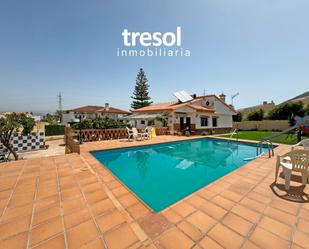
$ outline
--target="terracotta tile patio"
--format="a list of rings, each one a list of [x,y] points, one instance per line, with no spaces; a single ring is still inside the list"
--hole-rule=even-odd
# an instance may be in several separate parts
[[[0,164],[0,248],[14,249],[31,248],[35,249],[46,248],[157,248],[170,248],[175,249],[192,248],[309,248],[309,203],[301,203],[291,202],[278,197],[271,188],[274,178],[275,158],[262,157],[253,161],[208,185],[159,213],[154,213],[146,206],[89,153],[89,151],[171,141],[191,138],[161,136],[149,141],[134,142],[118,141],[110,141],[86,143],[81,148],[81,155],[73,154],[25,160]],[[275,150],[275,154],[283,154],[291,149],[288,145],[280,145]],[[276,191],[281,194],[284,192],[277,187]],[[279,178],[279,183],[283,184],[283,179]]]

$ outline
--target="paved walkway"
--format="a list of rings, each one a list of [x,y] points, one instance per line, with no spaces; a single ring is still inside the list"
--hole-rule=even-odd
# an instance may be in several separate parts
[[[270,187],[274,179],[275,158],[262,157],[251,162],[214,182],[159,213],[154,213],[145,206],[101,164],[90,155],[89,151],[103,149],[179,140],[184,137],[161,136],[149,141],[136,142],[118,141],[110,141],[87,143],[82,146],[80,155],[74,154],[41,158],[0,164],[0,248],[60,248],[170,248],[174,249],[193,248],[309,248],[309,204],[290,202],[276,196]],[[279,155],[289,150],[290,146],[280,145],[274,152]],[[275,189],[277,193],[284,194],[279,185]],[[284,182],[280,178],[279,183]]]

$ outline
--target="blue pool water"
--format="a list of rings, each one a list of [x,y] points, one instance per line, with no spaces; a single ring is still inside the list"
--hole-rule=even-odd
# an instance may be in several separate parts
[[[160,144],[101,151],[92,152],[93,156],[103,164],[144,202],[154,211],[160,211],[195,191],[223,176],[247,163],[244,159],[251,158],[256,156],[256,145],[251,143],[236,142],[219,139],[207,138],[198,139]]]

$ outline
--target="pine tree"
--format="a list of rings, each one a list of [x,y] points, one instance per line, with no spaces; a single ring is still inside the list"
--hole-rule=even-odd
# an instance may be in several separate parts
[[[147,83],[148,81],[143,69],[141,68],[138,73],[136,80],[136,83],[132,98],[133,100],[131,107],[134,109],[138,109],[143,107],[148,106],[152,104],[152,101],[150,101],[149,93],[148,90],[149,86]]]

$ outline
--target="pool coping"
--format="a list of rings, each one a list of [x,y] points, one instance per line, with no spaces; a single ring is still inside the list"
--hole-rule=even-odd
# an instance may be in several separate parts
[[[137,147],[145,147],[155,145],[174,143],[178,142],[182,142],[191,140],[206,139],[218,139],[227,140],[248,144],[252,144],[256,145],[259,144],[251,140],[228,139],[228,138],[212,136],[199,136],[197,137],[193,136],[188,139],[173,141],[161,142],[149,144],[138,145],[121,147],[122,148],[117,148],[101,149],[88,151],[94,159],[100,163],[106,170],[108,170],[111,175],[124,187],[147,208],[152,212],[155,213],[161,213],[174,206],[183,200],[187,199],[188,198],[200,190],[214,183],[219,180],[223,177],[227,176],[231,173],[245,166],[251,162],[257,159],[258,157],[251,160],[250,160],[239,167],[211,182],[205,185],[198,189],[168,206],[163,209],[159,211],[155,211],[132,190],[124,183],[105,165],[101,162],[92,154],[93,152],[110,151],[122,149],[127,149]],[[279,145],[275,144],[273,149],[275,150]]]
[[[218,139],[236,141],[246,143],[257,144],[258,141],[249,140],[241,139],[235,140],[237,139],[222,137],[218,137],[219,135],[213,136],[210,135],[206,136],[194,136],[188,137],[180,136],[176,136],[177,138],[181,138],[183,139],[178,139],[174,141],[169,141],[157,142],[149,144],[134,144],[130,146],[102,149],[86,150],[80,154],[87,153],[110,173],[118,183],[128,191],[132,195],[151,212],[157,214],[161,214],[167,210],[174,207],[183,201],[191,197],[199,191],[219,181],[223,178],[255,161],[260,158],[265,158],[266,155],[263,155],[247,162],[240,167],[236,169],[208,184],[200,188],[181,199],[158,212],[155,211],[150,207],[140,198],[128,187],[107,167],[93,156],[92,152],[105,151],[115,150],[120,149],[127,149],[129,148],[156,145],[168,143],[179,142],[190,140],[201,139],[203,138]],[[275,143],[274,151],[282,144]],[[148,139],[143,141],[149,141]],[[98,143],[97,141],[93,143]]]
[[[196,239],[189,234],[181,226],[185,224],[192,226],[188,219],[199,214],[207,214],[209,218],[214,219],[215,223],[209,228],[212,231],[220,227],[228,227],[223,222],[229,214],[235,216],[235,211],[231,211],[231,207],[222,206],[222,203],[216,203],[220,198],[233,204],[233,210],[240,205],[251,209],[250,212],[262,213],[262,218],[265,215],[262,210],[256,211],[256,207],[251,206],[255,201],[258,208],[267,204],[257,202],[251,195],[261,191],[266,192],[265,198],[271,198],[273,201],[278,199],[271,190],[269,185],[273,180],[273,173],[275,165],[276,156],[268,159],[268,155],[264,155],[248,162],[226,175],[195,191],[159,212],[155,212],[149,207],[137,196],[104,165],[95,158],[90,151],[97,151],[109,149],[119,149],[125,147],[118,141],[109,143],[105,141],[99,142],[88,143],[87,148],[81,148],[81,157],[86,156],[85,161],[89,167],[93,168],[94,174],[100,178],[106,192],[119,208],[126,216],[132,228],[143,244],[149,241],[160,248],[166,237],[171,239],[171,243],[175,243],[174,238],[173,231],[178,231],[183,233],[201,247],[202,239]],[[250,232],[245,235],[240,234],[244,240],[239,248],[254,241],[253,246],[259,245],[260,242],[252,236],[261,231],[255,229],[260,228],[261,218],[256,221],[251,221],[254,225]],[[195,136],[189,137],[167,136],[161,136],[160,140],[150,144],[161,144],[166,142],[171,142],[201,138],[211,137],[218,138],[218,136]],[[222,218],[215,217],[198,204],[198,200],[202,198],[206,205],[215,205],[220,209],[226,210]],[[290,150],[291,145],[279,144],[274,150],[275,155],[284,153]],[[124,188],[128,193],[116,196],[113,188],[108,185],[112,182],[120,185],[116,189]],[[139,215],[132,213],[132,208],[139,205],[142,206],[148,211]],[[220,238],[216,239],[199,228],[202,233],[204,238],[212,238],[211,241],[220,245]],[[123,204],[123,197],[128,197],[133,198],[137,201],[132,204]],[[144,145],[144,142],[138,142],[126,147],[134,147]],[[238,195],[240,199],[238,200],[233,196],[225,196],[229,192]],[[240,142],[246,142],[256,144],[256,141],[239,139]],[[106,173],[113,179],[109,182],[104,180]],[[285,239],[284,244],[287,240],[291,245],[294,237]],[[240,192],[234,188],[240,184]],[[236,213],[237,217],[244,217],[242,214]],[[90,165],[92,161],[96,166]],[[245,189],[246,193],[240,193]],[[292,205],[285,201],[286,205]],[[302,207],[300,203],[297,207]],[[196,225],[191,228],[196,229]],[[191,209],[188,214],[188,208]],[[227,138],[219,138],[227,140]]]
[[[0,206],[6,216],[0,224],[0,243],[11,244],[13,249],[19,237],[26,239],[18,242],[28,249],[37,248],[44,246],[49,247],[57,243],[65,249],[77,244],[78,249],[95,248],[134,248],[155,249],[192,248],[196,249],[217,248],[300,248],[309,243],[309,232],[304,227],[309,221],[309,202],[296,203],[285,200],[284,181],[282,174],[278,179],[278,183],[274,184],[276,157],[270,159],[266,156],[251,161],[237,169],[196,191],[160,212],[154,213],[107,169],[88,152],[94,149],[119,148],[129,145],[142,145],[149,142],[122,143],[118,140],[87,143],[81,146],[81,155],[74,154],[6,163],[0,172],[3,178]],[[189,138],[183,137],[161,136],[151,141],[159,143],[184,140]],[[14,211],[14,217],[10,217],[11,208],[25,205],[33,205],[32,210],[28,213]],[[281,155],[291,150],[291,146],[281,145],[275,149],[276,154]],[[293,179],[290,185],[299,189],[301,181]],[[47,229],[48,234],[37,234],[42,228]],[[29,223],[21,228],[19,224],[27,219]],[[44,188],[54,182],[57,188]],[[60,221],[55,232],[53,224]],[[24,200],[24,194],[32,195]],[[59,204],[60,210],[52,209]],[[89,234],[89,229],[94,229],[93,233]],[[43,216],[47,211],[50,216]],[[45,218],[37,221],[37,217]],[[74,219],[74,224],[69,222]]]

